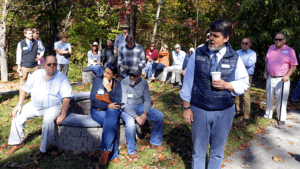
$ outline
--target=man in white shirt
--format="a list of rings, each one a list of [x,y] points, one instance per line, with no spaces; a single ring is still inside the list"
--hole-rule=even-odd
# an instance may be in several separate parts
[[[180,50],[181,48],[179,44],[177,44],[173,47],[176,49],[172,52],[173,64],[174,65],[167,67],[165,67],[163,71],[162,81],[162,85],[164,85],[166,81],[167,75],[170,72],[172,72],[171,83],[175,83],[175,75],[177,74],[181,74],[182,72],[182,66],[186,53],[184,51]]]

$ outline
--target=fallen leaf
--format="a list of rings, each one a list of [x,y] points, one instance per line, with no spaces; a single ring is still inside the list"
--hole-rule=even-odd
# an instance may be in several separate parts
[[[159,155],[158,153],[158,157],[160,161],[163,161],[165,159],[165,155],[164,155],[160,153]]]
[[[53,151],[52,151],[51,155],[53,156],[57,155],[57,152]]]
[[[94,152],[90,152],[89,155],[89,157],[94,156]]]
[[[291,152],[287,152],[289,153],[288,154],[293,155],[295,154]]]
[[[261,146],[264,146],[264,144],[260,143]]]
[[[245,147],[240,146],[239,149],[241,150],[245,150]]]
[[[226,167],[224,166],[226,165],[222,164],[222,168]]]
[[[291,128],[293,126],[287,126]]]
[[[289,144],[294,145],[296,143],[292,142],[289,142]]]
[[[30,149],[34,148],[34,145],[30,145],[26,146],[26,147]]]
[[[247,156],[241,156],[242,158],[247,159]]]
[[[173,147],[176,146],[172,143],[168,144],[171,146],[169,147]]]

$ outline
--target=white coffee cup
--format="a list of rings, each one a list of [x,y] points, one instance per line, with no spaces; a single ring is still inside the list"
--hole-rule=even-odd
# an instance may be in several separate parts
[[[212,81],[217,80],[219,80],[221,77],[221,72],[214,71],[216,72],[211,72],[212,77]]]

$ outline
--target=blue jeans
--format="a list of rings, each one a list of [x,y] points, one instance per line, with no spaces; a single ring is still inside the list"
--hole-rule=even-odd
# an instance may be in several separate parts
[[[104,151],[114,152],[109,154],[109,158],[112,159],[118,158],[118,150],[117,131],[119,123],[119,117],[121,112],[120,110],[108,109],[105,111],[96,111],[98,110],[93,108],[91,111],[91,116],[93,120],[94,120],[103,126],[102,138],[101,143],[101,150]]]
[[[100,77],[103,76],[103,70],[101,66],[99,65],[94,65],[96,66],[90,65],[89,68],[90,69],[97,74],[95,75]]]
[[[151,132],[150,142],[151,144],[156,146],[160,146],[162,143],[163,125],[164,117],[163,113],[153,108],[150,108],[150,112],[149,110],[147,117],[147,120],[152,121],[153,121],[153,124]],[[125,134],[128,154],[131,155],[136,153],[136,143],[135,139],[136,133],[136,123],[134,118],[126,113],[127,112],[122,112],[120,116],[124,121],[125,123]],[[131,108],[135,111],[137,115],[141,116],[144,112],[144,104],[139,104],[141,105],[130,105]]]
[[[220,111],[207,111],[197,107],[191,105],[191,109],[193,113],[192,132],[193,149],[192,162],[192,169],[205,169],[205,163],[206,153],[208,142],[210,142],[208,169],[219,169],[221,168],[224,152],[224,150],[231,127],[234,115],[235,115],[235,107],[234,105],[227,109]]]
[[[154,61],[149,62],[149,60],[146,65],[145,72],[146,74],[147,72],[148,78],[151,78],[153,76],[151,75],[155,73],[152,72],[152,67],[154,64],[153,65]]]
[[[156,70],[163,70],[166,66],[161,63],[155,63],[157,64],[153,64],[152,67],[152,73],[155,74],[156,74]]]

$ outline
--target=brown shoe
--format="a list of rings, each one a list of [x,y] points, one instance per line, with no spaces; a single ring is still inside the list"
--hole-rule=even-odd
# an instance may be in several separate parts
[[[42,153],[41,151],[39,151],[35,154],[34,159],[38,160],[44,158],[45,154],[46,153]]]
[[[161,152],[162,151],[167,150],[167,147],[161,146],[156,146],[152,144],[150,144],[150,148],[156,149]]]
[[[103,151],[102,150],[101,155],[99,159],[99,162],[104,165],[108,164],[107,163],[108,156],[110,152],[108,151]]]
[[[138,162],[139,158],[138,160],[137,154],[131,154],[133,155],[129,155],[129,158],[133,160],[134,162]]]
[[[117,164],[121,162],[119,158],[114,158],[116,159],[111,160],[111,162],[116,163],[117,163]]]
[[[24,143],[23,143],[19,145],[14,145],[9,148],[5,153],[6,154],[15,154],[13,153],[24,146]]]

